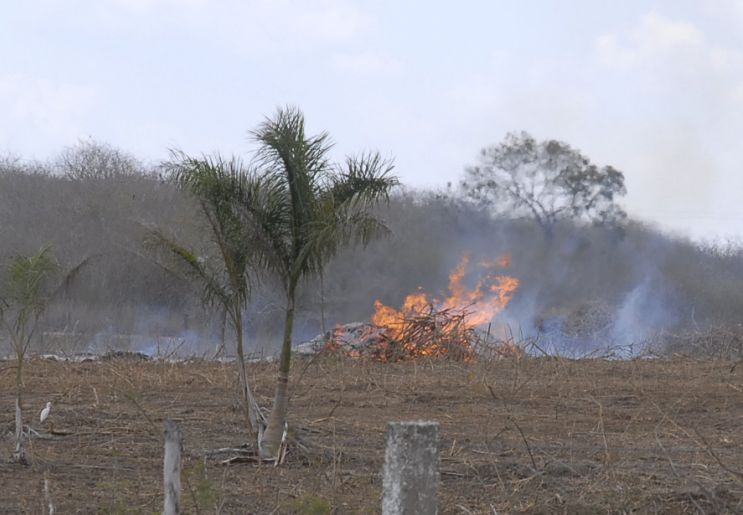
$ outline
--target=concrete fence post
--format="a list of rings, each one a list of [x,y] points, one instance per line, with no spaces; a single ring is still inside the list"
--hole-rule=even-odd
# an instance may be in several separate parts
[[[439,458],[438,447],[439,423],[430,421],[413,421],[409,422],[392,422],[388,425],[383,484],[382,515],[429,515],[436,514],[438,509],[437,501],[438,465]]]
[[[169,419],[164,421],[164,466],[163,470],[164,486],[164,504],[163,515],[176,515],[180,513],[181,475],[181,454],[183,442],[182,434],[176,423]]]

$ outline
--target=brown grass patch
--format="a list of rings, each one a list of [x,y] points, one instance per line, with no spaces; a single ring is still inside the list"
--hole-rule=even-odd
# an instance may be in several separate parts
[[[26,369],[26,419],[38,427],[38,411],[51,399],[53,429],[71,434],[31,442],[31,467],[0,462],[0,513],[40,512],[44,477],[48,482],[58,513],[155,513],[162,509],[162,419],[175,418],[185,434],[184,505],[190,513],[308,513],[329,508],[335,513],[378,513],[387,420],[432,419],[441,422],[440,505],[443,513],[655,513],[740,512],[743,508],[743,423],[743,368],[724,361],[667,360],[621,361],[516,358],[466,364],[425,359],[389,365],[326,355],[311,362],[299,361],[294,365],[290,419],[293,435],[309,447],[306,453],[291,451],[282,467],[252,464],[221,466],[206,451],[243,444],[245,423],[236,407],[234,364],[141,362],[123,359],[72,364],[32,359]],[[6,456],[12,452],[13,362],[0,362],[0,419]],[[270,404],[275,364],[251,366],[260,403]]]

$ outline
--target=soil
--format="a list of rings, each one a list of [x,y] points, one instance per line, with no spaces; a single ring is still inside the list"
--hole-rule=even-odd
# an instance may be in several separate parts
[[[32,358],[25,368],[24,404],[26,421],[41,434],[29,446],[31,465],[11,464],[15,370],[13,361],[0,361],[0,446],[5,457],[0,462],[0,513],[46,513],[43,491],[45,481],[57,513],[159,513],[162,509],[162,420],[175,419],[185,436],[182,505],[186,513],[380,513],[386,425],[391,420],[431,419],[440,422],[440,469],[439,504],[441,513],[670,513],[743,513],[743,365],[724,361],[701,361],[683,358],[621,361],[514,357],[470,363],[426,359],[385,364],[326,354],[294,360],[291,385],[290,448],[285,463],[278,467],[254,462],[220,465],[231,453],[211,454],[216,449],[248,443],[245,418],[237,407],[235,364],[198,361],[172,363],[125,358],[77,363]],[[250,365],[260,404],[271,406],[276,364]],[[38,424],[38,414],[48,400],[54,405],[46,425]]]

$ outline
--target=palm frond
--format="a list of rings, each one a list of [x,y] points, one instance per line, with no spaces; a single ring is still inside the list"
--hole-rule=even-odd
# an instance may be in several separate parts
[[[266,119],[252,135],[260,144],[257,155],[264,168],[265,176],[274,178],[286,193],[289,201],[287,206],[285,222],[291,230],[292,247],[295,252],[291,259],[297,258],[297,249],[303,246],[310,237],[306,232],[307,226],[312,220],[316,201],[331,170],[328,154],[332,145],[326,132],[310,137],[305,136],[304,116],[297,108],[288,107],[279,110],[273,119]]]
[[[202,299],[209,305],[217,299],[224,305],[230,304],[233,297],[243,302],[248,298],[251,285],[251,276],[258,253],[250,214],[246,205],[255,201],[262,188],[262,180],[254,170],[235,157],[227,159],[219,155],[211,156],[191,157],[180,151],[171,151],[171,160],[162,166],[176,184],[190,193],[198,200],[205,219],[209,225],[212,242],[220,254],[220,269],[208,265],[186,247],[157,233],[153,234],[159,242],[189,268],[192,275],[200,280],[203,286]]]
[[[383,159],[379,153],[370,153],[355,157],[347,157],[345,168],[334,176],[331,190],[336,204],[341,205],[348,203],[386,201],[392,188],[400,184],[398,179],[390,174],[395,167],[392,161]]]
[[[372,206],[387,199],[390,189],[399,183],[391,174],[394,165],[375,152],[347,158],[342,168],[330,165],[328,154],[332,146],[326,133],[315,136],[305,135],[304,117],[298,109],[289,107],[278,111],[274,118],[267,119],[251,134],[261,144],[257,154],[263,171],[262,177],[272,180],[273,190],[269,202],[251,202],[252,215],[267,243],[261,247],[272,249],[271,255],[266,257],[266,263],[289,283],[295,283],[300,277],[319,273],[327,259],[342,245],[352,240],[367,241],[375,234],[384,233],[384,224],[376,223],[367,211]]]
[[[247,288],[239,288],[234,292],[230,292],[226,286],[221,283],[218,273],[209,269],[205,261],[197,256],[193,251],[168,238],[159,231],[154,229],[149,231],[150,236],[161,246],[169,251],[179,264],[184,266],[186,275],[190,275],[201,283],[202,289],[201,297],[205,305],[213,305],[216,300],[226,307],[230,302],[231,296],[236,294],[243,300],[247,295]]]
[[[288,182],[295,182],[302,183],[297,187],[305,187],[311,189],[319,183],[322,177],[331,167],[328,154],[333,145],[327,133],[323,132],[317,135],[309,137],[305,136],[305,125],[304,116],[300,110],[292,105],[278,110],[274,118],[266,118],[258,128],[250,133],[253,138],[261,144],[257,153],[258,158],[270,172],[279,176]]]

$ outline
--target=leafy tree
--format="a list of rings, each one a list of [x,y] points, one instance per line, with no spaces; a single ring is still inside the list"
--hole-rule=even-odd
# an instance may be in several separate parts
[[[0,322],[8,334],[17,359],[16,372],[15,437],[16,445],[13,457],[16,462],[27,464],[28,460],[26,453],[23,429],[22,402],[23,368],[25,356],[28,350],[36,329],[38,321],[45,309],[51,295],[50,278],[57,266],[48,247],[43,247],[38,253],[30,257],[18,256],[9,260],[5,267],[0,300]]]
[[[381,201],[386,201],[391,188],[397,184],[397,179],[391,175],[392,164],[375,153],[347,158],[342,166],[331,163],[328,155],[332,146],[327,133],[307,137],[303,114],[296,108],[288,107],[277,112],[274,118],[267,119],[252,134],[259,144],[258,156],[263,178],[271,184],[271,194],[264,197],[267,202],[247,205],[256,225],[256,232],[265,265],[280,278],[286,295],[285,322],[274,401],[266,430],[258,446],[263,458],[279,458],[287,422],[288,388],[296,294],[302,279],[318,274],[340,247],[355,241],[364,243],[386,231],[386,227],[371,214],[370,208]]]
[[[265,203],[260,197],[265,193],[270,192],[270,188],[264,186],[264,181],[256,176],[237,159],[225,160],[219,156],[213,157],[193,158],[176,151],[165,167],[177,184],[194,195],[208,224],[210,239],[218,254],[218,259],[204,259],[193,250],[156,230],[151,231],[152,235],[182,263],[193,278],[199,281],[202,287],[202,298],[207,305],[219,304],[223,309],[235,334],[239,378],[242,401],[253,433],[258,435],[265,423],[250,387],[245,362],[243,336],[243,312],[249,297],[251,286],[251,274],[254,270],[255,244],[249,223],[246,203]]]
[[[516,216],[531,217],[542,226],[546,233],[550,235],[557,221],[564,219],[580,220],[603,224],[617,224],[625,218],[626,214],[616,203],[617,197],[626,194],[623,173],[610,166],[598,167],[580,152],[563,142],[552,140],[538,142],[526,132],[508,134],[502,143],[484,148],[481,152],[479,164],[466,169],[462,187],[465,195],[490,209]]]

